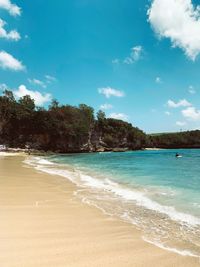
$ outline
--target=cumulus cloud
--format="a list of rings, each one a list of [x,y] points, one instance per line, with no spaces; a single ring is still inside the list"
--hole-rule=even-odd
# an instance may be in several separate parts
[[[123,97],[125,96],[124,92],[110,87],[105,87],[103,88],[99,88],[98,90],[99,94],[103,94],[106,98],[110,98],[112,96],[119,97]]]
[[[38,106],[42,106],[46,103],[50,101],[51,101],[52,97],[51,94],[47,93],[43,94],[37,91],[34,91],[27,89],[25,85],[20,85],[18,89],[19,90],[14,91],[14,95],[19,98],[24,96],[26,95],[30,95],[31,98],[35,100],[35,104]]]
[[[181,48],[184,52],[190,59],[194,61],[200,52],[200,6],[194,7],[191,0],[153,0],[150,8],[148,11],[149,22],[154,30],[160,38],[169,38],[171,41],[173,47],[177,47]]]
[[[127,115],[123,113],[112,113],[108,116],[111,118],[121,120],[127,121],[128,119],[128,115]]]
[[[177,121],[176,124],[177,126],[181,126],[181,127],[186,125],[188,123],[181,121]]]
[[[34,78],[35,79],[28,79],[28,80],[30,84],[37,85],[41,87],[46,88],[46,84],[42,81]]]
[[[165,111],[165,114],[168,116],[172,115],[171,114],[171,112],[167,111]]]
[[[181,99],[183,100],[179,100],[178,102],[174,102],[173,100],[168,100],[167,105],[169,106],[167,107],[173,108],[184,107],[188,107],[192,105],[192,104],[185,99]]]
[[[200,110],[198,110],[194,107],[189,107],[183,110],[182,111],[182,115],[187,119],[195,121],[199,121],[200,119]]]
[[[9,0],[0,0],[0,8],[1,8],[9,12],[11,14],[9,15],[15,16],[19,16],[21,14],[21,10],[20,7],[15,4],[11,3],[11,1]]]
[[[142,55],[143,51],[143,50],[142,46],[138,45],[140,46],[136,46],[132,48],[131,47],[131,52],[129,56],[124,59],[124,63],[127,64],[132,64],[140,59]]]
[[[23,66],[22,62],[19,61],[19,60],[15,58],[10,54],[4,51],[0,51],[0,68],[5,69],[7,69],[17,71],[21,71],[25,69],[25,66]]]
[[[1,19],[0,20],[0,38],[4,38],[8,40],[12,40],[17,41],[21,38],[19,33],[15,30],[13,30],[9,32],[7,32],[4,28],[4,27],[6,24],[6,22]]]
[[[113,108],[114,107],[110,104],[102,104],[100,107],[100,109],[104,110],[108,110]]]

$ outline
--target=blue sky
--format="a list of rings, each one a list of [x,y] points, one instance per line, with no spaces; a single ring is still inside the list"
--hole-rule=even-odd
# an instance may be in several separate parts
[[[56,98],[62,104],[78,105],[80,103],[85,103],[94,107],[96,111],[101,108],[105,111],[108,117],[112,117],[125,119],[147,132],[177,131],[200,128],[200,24],[198,7],[199,1],[181,0],[109,0],[78,0],[40,1],[0,0],[0,90],[7,88],[14,91],[16,98],[28,93],[35,99],[37,104],[47,106],[52,98]]]

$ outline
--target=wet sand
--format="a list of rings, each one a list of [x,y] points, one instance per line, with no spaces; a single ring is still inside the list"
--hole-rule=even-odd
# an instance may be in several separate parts
[[[143,241],[141,237],[141,233],[131,225],[105,215],[101,211],[80,202],[73,194],[76,188],[71,182],[64,178],[39,172],[23,163],[24,156],[16,156],[0,156],[0,266],[5,267],[81,267],[113,266],[117,267],[136,266],[163,267],[161,266],[177,267],[192,266],[190,267],[200,266],[199,259],[191,257],[185,257],[156,247]]]

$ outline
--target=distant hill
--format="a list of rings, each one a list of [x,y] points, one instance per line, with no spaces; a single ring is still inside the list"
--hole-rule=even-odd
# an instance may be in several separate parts
[[[159,136],[167,134],[174,134],[175,133],[176,134],[181,132],[163,132],[161,133],[150,133],[146,135],[151,136]]]
[[[196,130],[192,131],[175,132],[171,133],[165,133],[149,134],[148,136],[150,140],[151,145],[155,146],[153,147],[164,148],[200,148],[200,132],[199,130]]]

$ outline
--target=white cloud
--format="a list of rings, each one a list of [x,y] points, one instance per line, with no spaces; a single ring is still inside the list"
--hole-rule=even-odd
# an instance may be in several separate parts
[[[150,8],[148,11],[149,21],[154,30],[160,38],[164,37],[170,39],[173,47],[177,47],[181,48],[184,52],[190,59],[195,60],[197,56],[200,52],[200,6],[194,7],[191,0],[153,0]]]
[[[108,110],[113,108],[114,107],[110,104],[102,104],[100,107],[100,109],[104,110]]]
[[[130,57],[125,58],[123,62],[126,64],[132,64],[140,59],[142,55],[143,51],[143,50],[142,46],[136,46],[132,48],[131,47],[131,52],[129,56]]]
[[[187,119],[191,120],[196,121],[200,120],[200,110],[198,110],[194,107],[189,107],[183,110],[182,111],[182,115]]]
[[[168,116],[172,115],[171,114],[171,112],[167,111],[165,111],[165,114]]]
[[[194,86],[189,86],[188,92],[191,94],[195,94],[196,92],[196,90],[192,87]]]
[[[31,84],[38,85],[44,88],[46,88],[46,84],[42,81],[34,78],[35,79],[28,79],[29,83]]]
[[[14,95],[19,98],[24,96],[26,95],[30,95],[31,98],[35,100],[35,104],[38,106],[42,106],[46,103],[50,101],[51,101],[52,97],[51,94],[47,93],[43,94],[37,91],[34,91],[27,89],[25,85],[20,85],[18,89],[19,90],[14,91]]]
[[[111,118],[121,120],[127,121],[128,119],[128,115],[127,115],[123,113],[112,113],[108,116]]]
[[[8,89],[8,87],[5,83],[1,83],[3,84],[0,84],[0,91],[3,91]]]
[[[177,121],[176,124],[177,126],[181,126],[181,127],[186,125],[188,123],[181,121]]]
[[[13,30],[9,32],[7,32],[4,28],[4,27],[6,24],[6,22],[1,19],[0,20],[0,38],[4,38],[8,40],[12,40],[17,41],[21,38],[19,33],[15,30]]]
[[[10,54],[4,51],[0,51],[0,68],[4,69],[8,69],[16,71],[21,71],[25,69],[25,66],[23,66],[22,62],[21,62],[15,58]]]
[[[117,90],[113,88],[109,87],[104,87],[106,88],[99,88],[98,90],[99,94],[103,94],[106,98],[110,98],[111,96],[120,97],[124,97],[125,95],[123,91]]]
[[[55,82],[57,79],[54,77],[50,75],[45,75],[45,77],[48,83]]]
[[[162,81],[160,77],[156,77],[155,82],[159,84],[163,82]]]
[[[181,99],[183,100],[179,100],[178,102],[171,101],[173,100],[168,100],[167,105],[169,105],[167,106],[171,108],[186,107],[193,105],[185,99]]]
[[[0,0],[0,8],[7,10],[10,14],[10,15],[15,16],[17,16],[21,14],[21,10],[20,7],[15,4],[12,4],[10,0]]]

